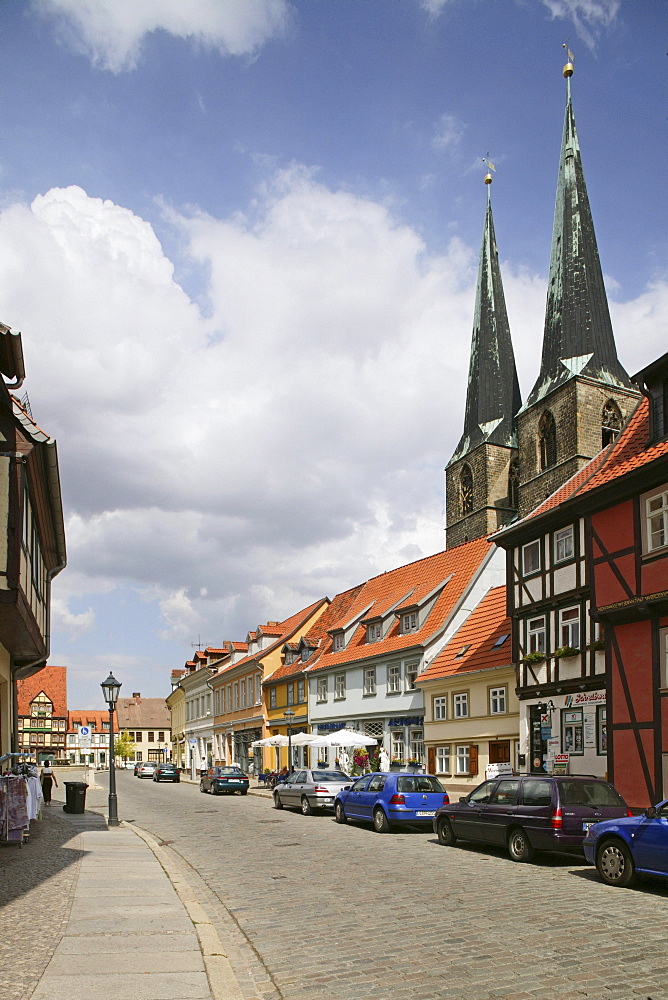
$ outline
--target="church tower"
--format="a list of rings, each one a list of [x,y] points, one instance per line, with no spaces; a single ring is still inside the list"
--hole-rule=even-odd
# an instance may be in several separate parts
[[[480,258],[463,435],[446,469],[446,547],[450,548],[493,532],[516,513],[518,500],[517,443],[515,429],[515,417],[521,401],[496,245],[490,196],[492,177],[489,171],[485,178],[488,196]]]
[[[519,515],[527,514],[616,437],[625,419],[635,407],[639,396],[617,356],[585,181],[571,98],[570,80],[574,66],[570,60],[562,71],[567,82],[567,100],[558,178],[541,367],[537,380],[517,418],[520,472]]]

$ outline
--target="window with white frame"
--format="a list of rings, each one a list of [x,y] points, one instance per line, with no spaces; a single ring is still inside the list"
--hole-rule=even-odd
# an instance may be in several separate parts
[[[388,693],[401,693],[401,669],[399,665],[392,665],[388,667],[387,674],[387,687]]]
[[[316,699],[318,703],[322,703],[327,701],[327,677],[317,678],[317,686]]]
[[[470,749],[469,745],[458,745],[456,748],[456,774],[469,774],[470,770]]]
[[[461,693],[453,694],[453,706],[454,718],[464,718],[468,717],[468,692]]]
[[[447,717],[447,696],[433,697],[433,720],[445,720]]]
[[[416,686],[415,681],[419,671],[419,661],[412,661],[405,664],[405,683],[406,691],[411,691],[416,690]]]
[[[398,760],[403,762],[405,758],[405,746],[404,731],[391,731],[391,755],[393,760]]]
[[[577,606],[572,608],[562,609],[559,614],[560,622],[560,645],[564,647],[580,648],[580,610]]]
[[[277,689],[271,686],[269,694],[270,695],[269,700],[269,707],[274,710],[277,706]]]
[[[254,704],[254,679],[252,675],[247,678],[247,702],[249,707]]]
[[[410,734],[410,759],[422,763],[424,756],[424,736],[422,730],[412,730]]]
[[[506,686],[491,688],[489,694],[490,714],[505,714],[507,710],[506,705]]]
[[[370,668],[365,668],[364,673],[364,696],[371,696],[376,694],[376,670],[375,666]]]
[[[536,540],[526,544],[522,548],[522,572],[524,576],[530,575],[541,570],[541,557],[540,540]]]
[[[652,552],[668,545],[668,489],[645,498],[645,521],[646,525],[645,552]]]
[[[382,623],[378,622],[367,625],[366,634],[367,642],[378,642],[382,637]]]
[[[335,692],[334,696],[336,700],[343,700],[346,696],[346,677],[345,673],[335,675],[334,684]]]
[[[556,563],[563,562],[572,559],[574,554],[574,531],[573,524],[555,532],[554,539],[554,559]]]
[[[345,636],[343,632],[339,632],[341,633],[336,633],[333,637],[333,648],[334,652],[343,650],[345,646]]]
[[[234,695],[234,708],[236,711],[239,707],[239,691],[238,682],[235,682],[233,687]]]
[[[262,702],[262,678],[260,674],[257,674],[255,680],[256,680],[255,687],[255,704],[259,706]]]
[[[583,712],[581,709],[574,711],[570,710],[562,712],[562,744],[565,753],[580,755],[584,754],[584,735]]]
[[[246,687],[245,680],[242,679],[240,682],[240,708],[245,710],[246,704]]]
[[[403,634],[418,630],[418,613],[414,611],[412,612],[408,612],[402,615],[402,621],[401,630]]]
[[[232,686],[228,684],[227,689],[227,712],[231,712],[233,708],[232,695]]]
[[[449,774],[451,765],[450,762],[450,746],[436,747],[436,765],[437,773],[444,774]]]
[[[545,617],[541,616],[527,621],[527,652],[532,653],[537,652],[544,653],[546,649],[546,632]]]

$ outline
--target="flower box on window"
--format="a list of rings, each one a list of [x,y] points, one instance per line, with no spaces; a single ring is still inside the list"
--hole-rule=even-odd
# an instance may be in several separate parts
[[[572,657],[580,654],[580,649],[575,647],[567,646],[562,646],[555,650],[554,656],[559,659]]]
[[[522,662],[526,664],[537,663],[541,662],[545,660],[545,654],[540,651],[536,651],[527,654],[523,657]]]

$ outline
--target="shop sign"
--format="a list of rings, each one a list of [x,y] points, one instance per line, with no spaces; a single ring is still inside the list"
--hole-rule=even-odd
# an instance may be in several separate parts
[[[585,693],[581,692],[573,695],[567,695],[565,699],[565,707],[568,708],[580,705],[589,704],[598,704],[606,702],[606,691],[600,691],[598,692],[591,692]]]
[[[413,716],[409,717],[402,717],[392,718],[388,720],[388,727],[423,726],[424,720],[424,716]]]
[[[554,763],[552,773],[556,775],[560,774],[564,775],[568,773],[568,768],[570,756],[569,754],[557,754],[554,758]]]

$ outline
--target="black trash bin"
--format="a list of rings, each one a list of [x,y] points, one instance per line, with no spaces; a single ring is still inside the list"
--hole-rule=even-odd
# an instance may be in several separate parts
[[[85,810],[86,791],[89,786],[83,782],[72,781],[68,782],[64,782],[66,791],[66,802],[63,807],[64,812],[74,814],[83,814]]]

